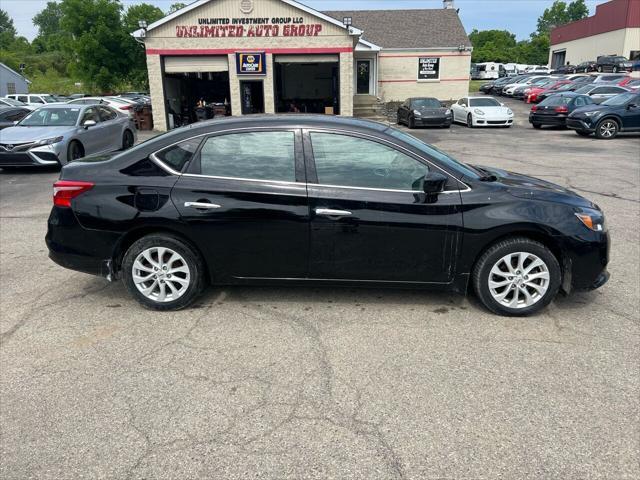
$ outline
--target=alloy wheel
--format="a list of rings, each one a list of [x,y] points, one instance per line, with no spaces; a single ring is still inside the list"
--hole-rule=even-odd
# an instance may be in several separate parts
[[[134,284],[143,295],[152,301],[161,303],[174,301],[181,297],[187,290],[190,284],[190,270],[184,258],[172,249],[164,247],[151,247],[140,253],[136,258],[132,267],[132,276]]]
[[[514,309],[520,309],[530,307],[542,299],[549,289],[550,279],[549,268],[541,258],[529,252],[517,252],[506,255],[496,262],[490,272],[488,279],[489,290],[494,300],[503,306]]]
[[[599,134],[600,132],[601,137],[606,138],[612,138],[615,134],[617,130],[617,124],[614,122],[610,120],[611,121],[606,121],[601,124]]]

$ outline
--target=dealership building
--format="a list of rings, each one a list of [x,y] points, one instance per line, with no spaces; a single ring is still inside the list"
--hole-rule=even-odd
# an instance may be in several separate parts
[[[468,93],[471,45],[451,0],[445,0],[440,9],[345,11],[320,12],[293,0],[199,0],[133,33],[145,46],[155,129],[165,130],[194,121],[193,109],[200,100],[216,115],[298,112],[364,116],[381,102],[402,101],[413,96],[431,96],[443,100],[456,99]]]
[[[595,15],[584,19],[563,25],[552,30],[550,36],[550,67],[555,68],[568,63],[574,65],[587,61],[595,61],[599,56],[608,55],[619,55],[633,60],[640,57],[640,0],[613,0],[596,6]]]

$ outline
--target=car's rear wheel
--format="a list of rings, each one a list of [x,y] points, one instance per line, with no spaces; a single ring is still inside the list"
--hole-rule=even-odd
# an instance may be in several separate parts
[[[157,310],[178,310],[186,307],[194,301],[201,292],[204,287],[205,280],[203,263],[200,257],[192,248],[179,238],[165,234],[152,234],[139,239],[130,246],[124,256],[122,264],[123,279],[128,290],[140,304],[147,308]]]
[[[537,129],[541,129],[542,125],[538,123],[532,123],[533,128]]]
[[[472,128],[473,128],[473,118],[471,113],[469,113],[467,117],[467,127]]]
[[[133,133],[129,130],[125,130],[123,134],[122,143],[122,150],[126,150],[132,147],[134,143],[134,138]]]
[[[586,137],[590,136],[591,134],[592,133],[586,130],[576,130],[576,133],[581,136]]]
[[[561,271],[558,261],[551,251],[541,243],[525,238],[512,238],[500,242],[489,248],[479,259],[474,269],[472,278],[475,291],[482,302],[488,309],[497,314],[511,316],[526,316],[536,313],[548,305],[556,295],[561,283]]]
[[[617,122],[613,119],[604,119],[597,124],[595,132],[598,139],[605,139],[607,140],[615,138],[617,135],[619,130],[619,126]]]

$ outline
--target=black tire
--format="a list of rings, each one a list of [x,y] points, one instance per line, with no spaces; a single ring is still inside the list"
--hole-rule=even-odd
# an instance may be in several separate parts
[[[597,72],[601,73],[603,72],[603,68],[602,66],[598,66],[597,68]]]
[[[547,306],[555,297],[560,287],[562,280],[561,270],[558,260],[549,249],[539,242],[523,237],[514,237],[499,242],[490,247],[477,261],[472,274],[472,284],[477,295],[483,304],[491,311],[499,315],[510,316],[527,316],[535,314]],[[534,303],[528,307],[516,308],[511,308],[500,303],[492,296],[489,287],[489,279],[493,266],[509,253],[523,252],[535,255],[546,264],[549,274],[549,278],[546,292]]]
[[[134,143],[134,138],[133,133],[129,130],[128,129],[124,131],[122,141],[122,150],[126,150],[132,147]]]
[[[466,123],[468,128],[474,128],[473,122],[472,115],[470,112],[467,116],[467,121]]]
[[[411,117],[410,116],[407,125],[409,129],[414,129],[415,127],[415,122],[413,118]]]
[[[576,130],[576,133],[581,136],[586,137],[590,136],[591,134],[591,132],[584,130]]]
[[[133,243],[125,253],[122,263],[122,274],[125,285],[130,293],[143,307],[154,310],[163,311],[179,310],[187,307],[200,295],[205,286],[205,268],[204,263],[199,254],[180,238],[167,234],[158,233],[145,236]],[[184,293],[175,300],[162,303],[151,299],[144,295],[137,287],[133,279],[133,268],[135,260],[143,251],[155,247],[163,247],[168,248],[179,254],[184,260],[189,271],[189,282]]]
[[[605,140],[609,140],[616,137],[619,131],[620,127],[618,123],[615,119],[610,118],[606,118],[597,123],[595,131],[596,138]]]
[[[541,129],[542,127],[542,125],[538,123],[532,123],[533,128],[537,129]]]
[[[617,73],[618,71],[618,70],[617,66],[613,66],[612,71],[613,73]]]
[[[84,150],[79,141],[73,140],[69,145],[67,151],[67,161],[68,163],[83,157],[84,155]]]

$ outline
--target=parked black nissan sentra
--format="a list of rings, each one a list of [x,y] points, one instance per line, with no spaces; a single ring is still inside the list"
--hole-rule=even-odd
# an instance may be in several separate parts
[[[466,291],[469,283],[487,308],[501,315],[529,315],[551,302],[558,290],[593,289],[606,283],[609,241],[602,211],[593,203],[568,190],[545,181],[492,168],[467,165],[401,131],[376,122],[325,116],[286,115],[282,116],[253,116],[204,122],[166,133],[113,157],[86,158],[66,165],[54,187],[54,205],[49,218],[46,240],[51,258],[61,266],[114,279],[122,278],[132,295],[144,306],[164,311],[188,306],[207,284],[303,284],[428,287]]]

